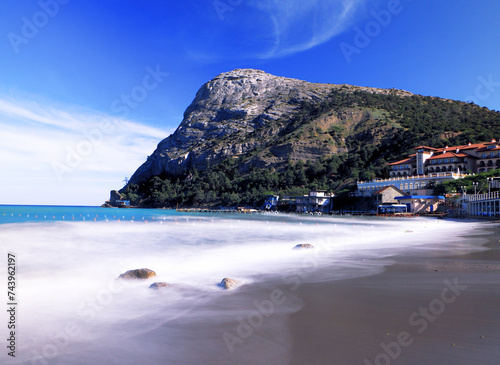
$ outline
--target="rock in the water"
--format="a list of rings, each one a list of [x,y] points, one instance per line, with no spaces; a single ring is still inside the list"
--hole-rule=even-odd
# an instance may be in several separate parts
[[[227,290],[227,289],[231,289],[237,286],[238,284],[239,283],[235,280],[230,278],[224,278],[219,284],[220,287]]]
[[[304,244],[298,244],[293,248],[296,249],[311,249],[316,248],[311,244],[306,243]]]
[[[149,288],[158,290],[164,287],[167,287],[171,285],[164,282],[156,282],[152,284],[151,284]]]
[[[124,279],[148,279],[157,275],[156,274],[155,272],[151,270],[146,268],[144,268],[140,269],[130,270],[120,275],[119,278]]]
[[[110,197],[109,204],[112,206],[116,206],[116,202],[117,200],[121,200],[123,198],[121,194],[117,191],[116,190],[112,190],[110,193]]]

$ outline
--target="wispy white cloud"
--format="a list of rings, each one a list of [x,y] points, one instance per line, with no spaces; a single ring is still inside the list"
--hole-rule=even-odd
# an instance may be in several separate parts
[[[0,167],[2,177],[0,181],[0,204],[78,204],[93,205],[101,203],[106,199],[110,189],[119,188],[125,176],[130,176],[155,148],[158,142],[170,134],[173,130],[164,130],[132,121],[109,116],[93,111],[48,106],[28,100],[18,101],[0,97]]]
[[[251,4],[268,16],[273,25],[274,31],[271,36],[274,46],[260,54],[260,58],[270,58],[279,57],[307,50],[326,42],[347,29],[352,23],[355,15],[368,0],[321,0],[301,1],[293,0],[284,2],[280,0],[253,1]]]
[[[271,59],[305,51],[328,41],[337,35],[347,30],[366,15],[368,6],[375,7],[380,0],[261,0],[241,1],[238,5],[226,7],[224,13],[213,11],[213,17],[207,17],[206,12],[196,14],[201,25],[199,29],[206,28],[211,30],[205,34],[201,34],[193,29],[191,33],[197,36],[188,38],[185,43],[186,51],[192,58],[204,62],[212,62],[227,58],[248,59],[246,58]]]

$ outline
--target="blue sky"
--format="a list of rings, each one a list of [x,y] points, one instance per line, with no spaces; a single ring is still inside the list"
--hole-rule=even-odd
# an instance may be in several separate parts
[[[41,0],[4,2],[0,12],[0,169],[0,204],[65,204],[98,205],[108,198],[109,190],[123,186],[123,179],[130,176],[154,149],[159,141],[174,131],[199,87],[218,74],[237,68],[257,68],[276,75],[318,82],[404,89],[414,93],[473,102],[500,111],[500,3],[496,0],[471,1],[391,0],[287,0],[214,0],[173,2],[152,0]]]

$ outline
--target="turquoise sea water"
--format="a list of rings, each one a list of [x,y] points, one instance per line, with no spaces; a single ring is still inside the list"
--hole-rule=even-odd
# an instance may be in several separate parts
[[[14,205],[0,205],[0,224],[11,223],[24,223],[28,222],[35,223],[62,221],[124,221],[153,221],[157,219],[167,219],[180,215],[175,210],[153,209],[132,209],[91,207],[83,206],[58,206]]]

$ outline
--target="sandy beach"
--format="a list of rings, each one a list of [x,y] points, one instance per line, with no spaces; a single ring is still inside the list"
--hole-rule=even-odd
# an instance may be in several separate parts
[[[489,250],[461,256],[435,257],[424,256],[394,257],[396,263],[390,266],[381,274],[338,281],[303,284],[297,291],[298,295],[304,302],[303,308],[290,316],[290,328],[293,339],[291,364],[493,364],[497,364],[500,353],[500,260],[500,225],[492,223],[488,227],[489,232],[483,237]]]
[[[19,295],[21,299],[18,355],[8,363],[25,365],[110,364],[240,365],[339,364],[496,364],[499,356],[500,330],[500,225],[496,222],[458,222],[427,219],[402,220],[396,219],[281,217],[196,219],[192,216],[173,215],[154,223],[122,222],[57,222],[53,224],[7,224],[1,227],[0,237],[14,247],[16,256],[23,259]],[[127,270],[140,267],[153,268],[158,275],[145,282],[120,282],[116,277]],[[233,290],[223,290],[216,285],[225,277],[235,278],[239,285]],[[153,281],[172,283],[165,291],[148,289]],[[311,243],[315,249],[292,249],[298,243]]]
[[[389,258],[390,262],[381,273],[340,280],[331,280],[317,272],[303,280],[273,280],[243,287],[230,296],[231,301],[219,300],[220,308],[236,305],[243,314],[235,322],[236,314],[224,317],[223,312],[217,310],[218,325],[211,327],[211,334],[205,333],[206,338],[221,338],[225,332],[234,335],[226,341],[226,348],[220,344],[204,354],[205,364],[283,364],[304,365],[439,364],[497,364],[500,353],[500,259],[500,224],[487,223],[477,226],[483,233],[474,232],[464,240],[474,252],[464,254],[465,246],[458,250],[453,244],[436,246],[436,251],[417,250]],[[283,304],[274,307],[274,313],[267,318],[265,310],[259,310],[262,315],[259,322],[255,303],[267,302],[274,290],[279,290],[286,299]],[[450,252],[443,251],[446,246]]]

